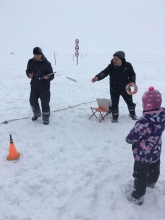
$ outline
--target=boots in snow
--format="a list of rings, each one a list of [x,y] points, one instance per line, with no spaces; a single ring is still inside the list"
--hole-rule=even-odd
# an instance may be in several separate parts
[[[129,195],[127,198],[129,202],[130,201],[137,205],[142,205],[143,203],[143,199],[144,201],[143,196],[139,198],[135,198],[131,195],[133,194]]]

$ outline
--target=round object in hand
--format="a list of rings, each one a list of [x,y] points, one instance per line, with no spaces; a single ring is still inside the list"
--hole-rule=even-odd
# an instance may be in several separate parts
[[[138,89],[136,84],[132,83],[128,83],[130,84],[127,84],[126,88],[126,92],[130,95],[136,94]],[[130,87],[133,87],[133,91],[132,92]]]

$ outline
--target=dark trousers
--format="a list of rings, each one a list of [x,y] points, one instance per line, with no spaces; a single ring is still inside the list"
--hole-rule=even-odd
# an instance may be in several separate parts
[[[144,195],[145,195],[147,183],[156,183],[159,177],[160,173],[160,158],[157,162],[150,164],[144,164],[140,162],[136,161],[134,163],[134,168],[133,177],[135,178],[134,183],[134,185],[132,195],[135,198],[139,198]]]
[[[124,90],[120,90],[110,89],[110,92],[112,104],[111,111],[112,109],[112,115],[116,116],[117,118],[119,113],[119,112],[118,108],[120,96],[121,95],[126,103],[129,111],[131,113],[135,113],[135,108],[136,104],[134,104],[132,99],[132,95],[130,95]]]
[[[44,90],[43,88],[43,90],[39,90],[36,88],[35,87],[31,87],[30,99],[30,103],[34,116],[39,117],[41,116],[41,111],[39,105],[38,99],[40,98],[41,102],[42,112],[43,119],[45,119],[49,118],[50,114],[50,108],[49,104],[50,100],[50,90],[48,89]]]

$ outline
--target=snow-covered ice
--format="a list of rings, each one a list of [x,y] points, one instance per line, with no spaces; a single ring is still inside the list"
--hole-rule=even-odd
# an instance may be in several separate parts
[[[104,68],[108,63],[107,56],[95,56],[89,55],[79,60],[79,65],[72,61],[72,55],[61,55],[57,56],[58,64],[54,69],[57,73],[55,78],[51,84],[51,111],[50,126],[43,126],[41,119],[32,122],[30,118],[32,114],[29,104],[29,94],[30,90],[29,81],[25,74],[26,61],[28,56],[14,54],[3,57],[0,62],[1,70],[1,108],[0,123],[6,120],[30,117],[27,119],[19,120],[0,125],[0,132],[1,158],[0,162],[1,170],[1,179],[0,183],[1,195],[0,199],[1,205],[1,215],[2,219],[27,220],[33,220],[38,219],[42,220],[67,219],[96,220],[115,219],[147,219],[165,219],[165,162],[163,159],[165,155],[164,145],[165,141],[165,137],[163,134],[163,144],[161,170],[161,174],[158,182],[154,190],[147,189],[144,203],[141,208],[127,201],[126,196],[131,191],[133,182],[132,172],[133,168],[133,158],[131,148],[125,141],[126,136],[135,123],[129,117],[126,105],[122,99],[120,101],[120,116],[118,124],[112,124],[108,115],[106,120],[100,123],[94,117],[90,120],[88,119],[91,114],[90,106],[96,106],[95,98],[109,98],[109,81],[108,77],[102,81],[92,84],[91,81],[92,77]],[[141,96],[147,89],[151,85],[160,90],[164,98],[165,96],[164,83],[165,79],[163,72],[165,65],[164,60],[165,54],[131,54],[127,57],[133,57],[130,61],[133,65],[137,75],[137,84],[139,89],[138,93],[134,96],[134,101],[137,105],[137,115],[141,116],[142,109],[141,102]],[[17,163],[9,162],[5,159],[8,153],[9,143],[9,134],[12,134],[15,145],[21,156]],[[93,103],[84,104],[58,112],[52,112],[58,110],[86,102],[91,102]],[[47,55],[48,59],[53,63],[53,55]],[[66,76],[76,79],[77,83],[67,79]],[[6,65],[10,59],[10,66]],[[163,99],[162,107],[165,104]],[[7,82],[6,78],[11,78]]]

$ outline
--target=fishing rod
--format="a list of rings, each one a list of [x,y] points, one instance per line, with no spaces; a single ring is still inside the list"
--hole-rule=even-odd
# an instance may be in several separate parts
[[[52,72],[54,73],[51,73],[45,76],[49,76],[55,74],[57,72]],[[38,79],[41,80],[45,78],[43,77],[41,78]]]

